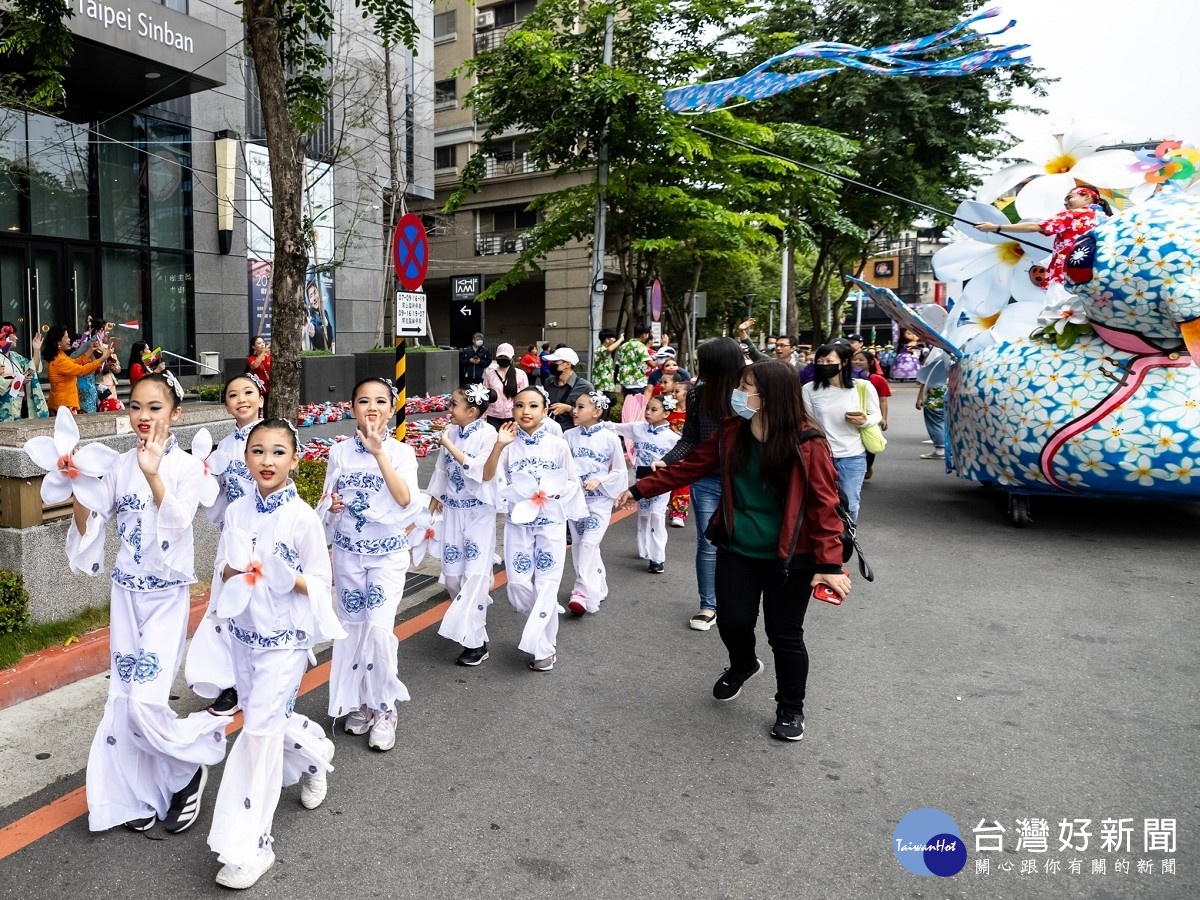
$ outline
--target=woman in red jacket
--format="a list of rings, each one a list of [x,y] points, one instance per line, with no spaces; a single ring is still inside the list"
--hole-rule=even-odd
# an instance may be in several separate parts
[[[777,716],[771,735],[784,740],[800,741],[804,732],[804,703],[809,664],[802,626],[812,589],[823,582],[843,597],[850,593],[850,578],[842,571],[842,521],[837,512],[838,495],[832,457],[824,437],[804,412],[800,384],[791,365],[774,359],[747,366],[730,401],[739,418],[726,419],[718,430],[682,460],[641,479],[617,500],[618,504],[657,495],[715,473],[722,479],[721,500],[707,533],[717,548],[716,574],[717,626],[731,663],[713,687],[713,696],[721,702],[737,698],[744,683],[765,668],[755,653],[755,628],[761,596],[766,634],[774,655],[777,683]]]

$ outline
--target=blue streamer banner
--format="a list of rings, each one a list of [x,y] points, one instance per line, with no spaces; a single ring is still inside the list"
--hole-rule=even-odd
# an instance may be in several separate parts
[[[800,45],[767,60],[744,75],[712,82],[669,89],[665,94],[665,105],[676,112],[714,110],[733,100],[753,102],[799,87],[848,68],[858,69],[876,75],[896,77],[955,77],[990,69],[1027,63],[1030,58],[1018,55],[1030,45],[999,46],[942,59],[923,58],[930,54],[941,53],[982,36],[1002,34],[1016,24],[1015,19],[994,30],[981,30],[979,24],[998,15],[999,11],[993,9],[975,15],[942,32],[876,48],[865,48],[844,43],[814,42]],[[795,59],[819,59],[833,63],[829,67],[794,73],[772,71],[778,64]]]

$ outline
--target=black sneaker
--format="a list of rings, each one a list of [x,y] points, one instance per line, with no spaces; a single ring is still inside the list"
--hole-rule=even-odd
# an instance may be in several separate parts
[[[170,833],[180,833],[191,827],[199,817],[201,797],[207,781],[208,766],[200,766],[191,780],[184,788],[174,794],[169,810],[163,821],[164,830]]]
[[[651,562],[648,567],[647,572],[654,574],[661,574],[665,572],[665,564],[661,562]]]
[[[489,658],[488,647],[486,641],[482,646],[475,648],[465,648],[456,660],[456,664],[467,666],[477,666]]]
[[[156,815],[152,814],[150,816],[143,818],[131,820],[124,823],[124,827],[131,831],[138,832],[144,832],[152,829],[158,820]]]
[[[756,660],[755,668],[751,672],[741,673],[735,673],[731,668],[726,670],[713,686],[713,695],[716,700],[726,702],[735,699],[740,693],[745,682],[763,671],[764,665],[761,660]]]
[[[209,713],[216,716],[231,716],[240,710],[238,695],[237,689],[232,687],[224,689],[208,709]]]
[[[794,741],[801,741],[804,735],[804,717],[802,713],[778,711],[776,721],[771,731],[772,736],[783,740]]]

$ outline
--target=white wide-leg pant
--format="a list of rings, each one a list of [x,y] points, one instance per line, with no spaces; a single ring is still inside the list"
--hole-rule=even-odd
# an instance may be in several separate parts
[[[504,549],[508,582],[508,595],[511,606],[527,618],[518,648],[539,660],[555,654],[559,615],[565,611],[556,601],[565,562],[565,535],[562,522],[542,526],[505,524]]]
[[[665,563],[666,555],[667,534],[665,514],[670,498],[668,493],[652,498],[638,501],[637,530],[639,556],[652,562]]]
[[[601,555],[601,542],[608,529],[612,513],[612,500],[606,497],[587,499],[589,514],[585,519],[571,521],[572,537],[571,554],[576,575],[571,596],[581,598],[588,613],[598,612],[600,602],[606,598],[608,591],[605,568]]]
[[[298,782],[301,775],[334,768],[326,762],[322,748],[323,730],[318,724],[293,710],[308,660],[306,649],[256,650],[234,640],[232,647],[237,687],[244,714],[244,727],[230,751],[218,792],[208,842],[223,864],[247,865],[261,849],[272,841],[272,822],[282,788]]]
[[[216,699],[222,691],[235,685],[235,675],[231,653],[229,631],[224,620],[217,617],[215,610],[215,598],[210,596],[209,605],[188,647],[184,667],[185,678],[191,690],[199,696],[209,699]]]
[[[100,831],[153,814],[164,818],[174,793],[187,785],[200,765],[215,765],[224,757],[226,720],[201,711],[181,718],[169,707],[170,692],[182,658],[190,607],[188,585],[151,592],[133,592],[114,584],[111,594],[110,633],[110,685],[104,713],[90,748],[86,779],[90,830]]]
[[[407,549],[380,556],[353,554],[334,547],[332,557],[336,614],[349,636],[334,641],[330,677],[329,714],[335,718],[346,715],[362,706],[374,711],[392,712],[397,703],[411,699],[408,690],[398,676],[398,640],[394,632],[396,615],[403,592],[410,555]]]
[[[496,512],[494,507],[484,505],[465,509],[443,506],[443,548],[441,581],[446,586],[452,602],[439,627],[439,634],[468,648],[479,648],[488,641],[486,626],[487,607],[493,602],[490,593],[493,577],[493,563],[496,541]]]

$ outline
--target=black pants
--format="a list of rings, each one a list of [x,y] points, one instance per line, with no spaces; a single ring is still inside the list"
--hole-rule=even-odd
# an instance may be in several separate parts
[[[802,713],[809,667],[809,656],[804,642],[803,623],[811,595],[812,570],[796,570],[786,573],[778,571],[776,561],[752,559],[718,548],[716,560],[715,589],[717,604],[717,625],[721,638],[729,653],[730,665],[735,672],[753,671],[757,655],[755,649],[755,632],[761,596],[765,631],[774,656],[777,684],[776,700],[783,711]]]

